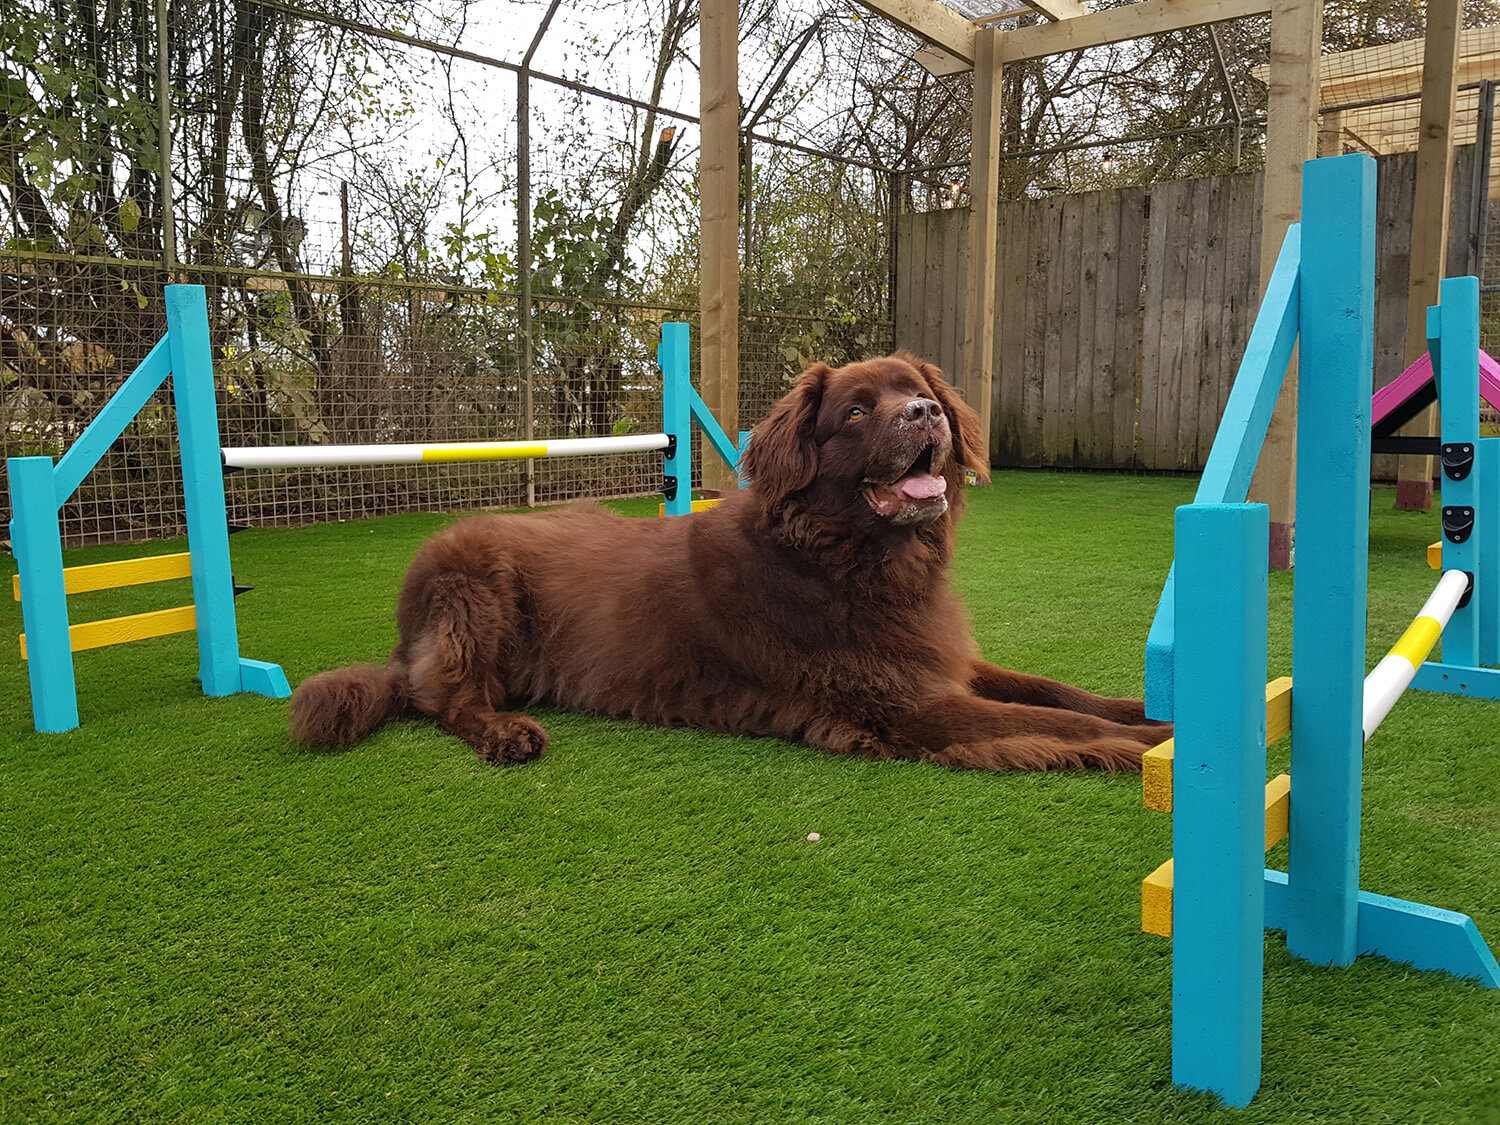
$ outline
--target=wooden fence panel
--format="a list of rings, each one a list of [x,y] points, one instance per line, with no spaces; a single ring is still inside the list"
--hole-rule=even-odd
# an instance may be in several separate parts
[[[997,234],[996,333],[991,456],[994,464],[1189,471],[1203,468],[1258,308],[1261,172],[1003,204]],[[961,363],[968,212],[957,210],[901,217],[896,312],[897,343],[937,363],[964,385]],[[1375,387],[1384,386],[1407,366],[1404,343],[1415,166],[1412,153],[1378,161],[1378,200]],[[1464,148],[1455,162],[1453,218],[1450,228],[1450,275],[1466,270],[1472,197],[1471,149]],[[1375,475],[1394,474],[1394,459],[1376,458]]]

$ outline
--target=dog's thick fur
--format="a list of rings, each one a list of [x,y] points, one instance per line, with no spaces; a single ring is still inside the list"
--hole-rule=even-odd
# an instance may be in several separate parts
[[[400,638],[386,666],[356,666],[315,675],[301,684],[290,705],[292,736],[314,746],[349,746],[395,716],[420,711],[492,762],[525,762],[546,750],[548,735],[534,719],[512,708],[527,702],[664,724],[779,737],[836,753],[873,758],[911,758],[980,769],[1139,768],[1143,751],[1168,736],[1171,727],[1146,720],[1141,702],[1104,697],[981,661],[948,574],[966,470],[987,478],[977,417],[930,364],[902,353],[845,367],[811,366],[756,431],[744,461],[751,485],[712,509],[685,518],[629,520],[593,507],[464,519],[422,546],[405,579],[397,610]]]

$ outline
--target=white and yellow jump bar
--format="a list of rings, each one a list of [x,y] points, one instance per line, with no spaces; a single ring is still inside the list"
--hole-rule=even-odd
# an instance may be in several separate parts
[[[296,468],[514,460],[667,450],[671,440],[666,433],[647,434],[527,441],[467,442],[461,443],[363,444],[269,447],[223,447],[221,453],[225,469]]]
[[[1470,585],[1470,576],[1466,571],[1451,570],[1445,572],[1411,624],[1388,653],[1367,676],[1364,682],[1362,715],[1364,739],[1368,740],[1410,684],[1443,632]]]

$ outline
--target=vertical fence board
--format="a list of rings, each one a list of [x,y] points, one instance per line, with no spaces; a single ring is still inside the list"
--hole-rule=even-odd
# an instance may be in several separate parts
[[[1042,452],[1042,393],[1047,304],[1046,299],[1047,266],[1051,248],[1046,236],[1046,209],[1043,201],[1030,201],[1026,204],[1027,254],[1026,333],[1022,378],[1022,453],[1025,464],[1046,464]]]
[[[1056,314],[1060,327],[1058,357],[1059,383],[1055,397],[1057,414],[1057,454],[1060,465],[1078,464],[1078,437],[1080,421],[1085,415],[1079,411],[1078,400],[1079,388],[1087,378],[1080,365],[1081,347],[1080,338],[1083,321],[1080,311],[1082,296],[1083,224],[1086,196],[1081,193],[1063,197],[1060,219],[1060,257],[1053,267],[1060,275],[1061,304]]]
[[[1140,465],[1138,423],[1142,373],[1141,362],[1142,283],[1148,194],[1142,188],[1133,187],[1120,191],[1120,260],[1117,276],[1114,377],[1114,396],[1117,403],[1113,446],[1115,465],[1134,468]]]
[[[1084,224],[1085,249],[1081,263],[1085,285],[1082,296],[1084,317],[1079,336],[1079,367],[1077,409],[1079,424],[1079,464],[1089,467],[1111,466],[1113,422],[1118,406],[1112,393],[1116,276],[1119,260],[1119,192],[1091,193]],[[1086,251],[1091,240],[1095,253]]]
[[[948,317],[948,328],[943,339],[940,359],[935,360],[943,370],[954,374],[971,403],[978,403],[978,389],[974,384],[980,373],[965,371],[963,347],[967,311],[965,296],[970,253],[969,240],[969,225],[971,216],[967,210],[959,209],[951,228],[958,242],[955,249],[950,241],[948,251],[944,256],[945,268],[943,298]]]
[[[1141,464],[1148,469],[1158,469],[1160,400],[1165,392],[1166,382],[1163,355],[1164,281],[1167,235],[1170,224],[1164,193],[1159,186],[1147,194],[1146,255],[1144,273],[1144,315],[1141,336],[1141,390],[1138,413]]]
[[[1046,464],[1059,464],[1062,441],[1060,434],[1061,414],[1059,400],[1063,376],[1061,351],[1063,334],[1061,311],[1064,297],[1063,277],[1065,273],[1061,242],[1063,199],[1054,196],[1042,201],[1042,241],[1047,253],[1042,266],[1045,276],[1045,302],[1042,367],[1041,427],[1042,453]],[[1071,379],[1073,374],[1070,370],[1066,375]]]
[[[1025,354],[1027,271],[1026,203],[1018,202],[1002,206],[998,226],[1001,291],[997,300],[997,386],[993,401],[997,412],[992,439],[1000,463],[1020,463],[1022,444],[1022,381],[1024,376]]]
[[[1228,199],[1228,177],[1216,176],[1206,181],[1206,194],[1200,197],[1204,226],[1204,258],[1201,269],[1203,274],[1195,334],[1199,351],[1197,370],[1198,391],[1191,463],[1197,465],[1205,463],[1222,413],[1221,388],[1223,383],[1222,360],[1224,345],[1222,330],[1222,311],[1226,303],[1226,218]]]

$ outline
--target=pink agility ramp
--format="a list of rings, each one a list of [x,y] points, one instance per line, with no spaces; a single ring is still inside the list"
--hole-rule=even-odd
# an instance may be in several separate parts
[[[1423,441],[1428,439],[1397,439],[1394,432],[1437,399],[1430,355],[1425,354],[1393,381],[1376,392],[1372,399],[1372,437],[1398,441]],[[1481,349],[1479,354],[1481,396],[1490,406],[1500,409],[1500,364]],[[1409,452],[1405,448],[1377,450],[1377,452]]]

